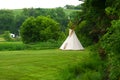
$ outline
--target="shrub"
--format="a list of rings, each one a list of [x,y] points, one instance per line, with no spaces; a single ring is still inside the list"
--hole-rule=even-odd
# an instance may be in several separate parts
[[[109,72],[109,79],[112,80],[119,80],[120,76],[120,53],[119,55],[120,51],[120,32],[119,34],[120,30],[120,20],[114,20],[113,22],[112,20],[112,25],[108,30],[108,31],[103,37],[101,40],[101,46],[106,50],[108,57],[108,61],[107,66],[109,66],[109,70],[108,68]]]
[[[58,23],[52,19],[48,17],[40,16],[36,17],[38,18],[30,17],[27,19],[25,21],[22,25],[20,29],[20,32],[22,40],[24,43],[33,43],[35,42],[48,41],[46,40],[51,39],[58,40],[60,33],[60,28]]]
[[[11,41],[12,40],[10,36],[10,32],[9,31],[5,31],[3,35],[4,39],[7,41]]]

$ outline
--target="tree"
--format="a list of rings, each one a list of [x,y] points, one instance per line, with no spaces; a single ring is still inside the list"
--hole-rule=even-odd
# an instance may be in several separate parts
[[[15,32],[13,31],[15,30],[14,23],[14,15],[12,10],[0,10],[0,34],[1,34],[5,31]]]
[[[85,36],[90,39],[93,43],[91,43],[91,44],[99,42],[100,38],[106,33],[108,27],[110,27],[111,23],[110,24],[111,19],[109,19],[105,12],[106,4],[106,0],[102,1],[103,0],[84,0],[84,3],[82,5],[82,13],[80,13],[80,17],[83,19],[81,20],[86,22],[84,26],[83,24],[83,28],[81,25],[80,29],[81,28],[79,32],[81,32],[81,34]]]
[[[19,35],[19,31],[20,27],[25,20],[25,18],[26,20],[28,16],[26,16],[23,14],[18,14],[20,15],[16,15],[15,18],[15,23],[14,21],[15,25],[15,28],[14,33],[17,35]]]
[[[59,24],[60,22],[61,28],[62,29],[60,30],[65,31],[66,25],[67,27],[68,20],[66,15],[63,9],[64,8],[59,7],[54,9],[50,9],[36,8],[27,8],[29,9],[24,8],[22,13],[24,14],[22,14],[24,18],[24,16],[30,17],[33,16],[33,17],[42,16],[49,16],[53,19],[57,21]]]
[[[81,9],[81,7],[82,9],[81,4],[80,4],[74,7],[76,8],[73,9]]]
[[[79,28],[77,28],[79,32],[80,33],[84,36],[88,38],[89,39],[85,39],[87,40],[91,39],[90,40],[95,43],[99,45],[98,46],[96,49],[98,50],[99,56],[104,63],[105,64],[103,68],[104,68],[105,71],[102,72],[104,73],[103,80],[109,79],[107,80],[119,80],[120,78],[120,60],[119,54],[120,42],[120,33],[119,35],[120,29],[120,19],[119,21],[120,15],[120,1],[118,0],[110,1],[112,0],[84,0],[84,3],[82,9],[82,13],[81,17],[83,18],[82,22],[79,24]],[[82,23],[85,22],[84,24]],[[106,60],[108,61],[105,61]]]
[[[58,22],[59,22],[61,26],[61,30],[64,31],[65,31],[65,29],[68,23],[68,20],[66,15],[63,9],[63,8],[60,7],[55,9],[55,13],[56,17],[55,16],[51,17]],[[51,14],[52,16],[52,12],[51,10]]]
[[[22,38],[22,41],[25,43],[32,43],[42,41],[46,41],[50,39],[58,40],[60,33],[60,27],[58,23],[52,19],[48,17],[40,16],[36,17],[38,18],[31,17],[25,20],[25,21],[22,25],[20,29],[20,33]]]
[[[68,9],[74,9],[76,7],[73,5],[66,5],[65,7]]]

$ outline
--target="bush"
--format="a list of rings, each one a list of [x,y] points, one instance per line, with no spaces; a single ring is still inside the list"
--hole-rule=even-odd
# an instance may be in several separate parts
[[[48,17],[38,16],[37,18],[31,17],[25,20],[25,21],[22,25],[20,29],[20,32],[22,40],[24,43],[28,43],[41,42],[42,41],[43,42],[49,40],[47,39],[51,39],[58,40],[60,35],[60,28],[58,23],[52,19]]]
[[[10,36],[10,32],[9,31],[5,31],[3,35],[4,39],[7,41],[11,41],[12,40]]]
[[[120,20],[114,20],[113,22],[112,20],[112,25],[108,30],[108,31],[103,37],[101,40],[101,46],[106,50],[108,57],[108,61],[107,66],[109,66],[109,70],[108,68],[109,72],[109,79],[112,80],[119,80],[120,78],[120,53],[119,55],[120,51],[120,32],[119,34],[120,30]]]

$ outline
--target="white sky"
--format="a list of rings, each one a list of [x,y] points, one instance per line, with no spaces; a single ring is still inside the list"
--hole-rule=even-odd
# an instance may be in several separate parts
[[[81,3],[79,0],[0,0],[0,9],[14,9],[29,8],[33,8],[31,7],[36,8],[50,8],[59,7],[63,7],[67,4],[72,5],[77,5]]]

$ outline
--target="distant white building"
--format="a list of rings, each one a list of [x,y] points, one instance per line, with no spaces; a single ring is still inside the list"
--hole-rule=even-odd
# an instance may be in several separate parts
[[[15,38],[15,34],[11,33],[10,32],[10,37],[13,38]]]

